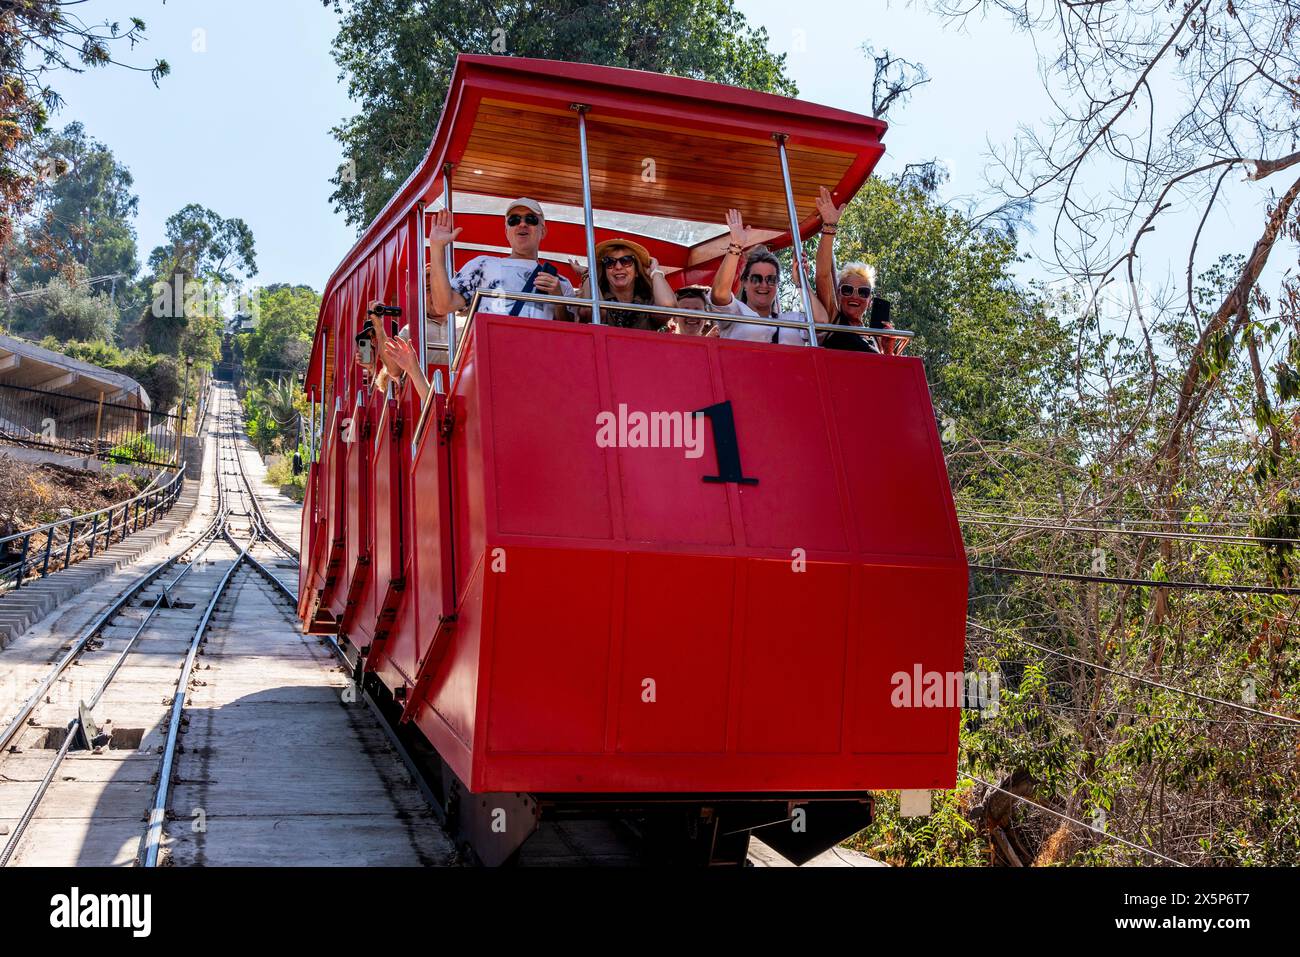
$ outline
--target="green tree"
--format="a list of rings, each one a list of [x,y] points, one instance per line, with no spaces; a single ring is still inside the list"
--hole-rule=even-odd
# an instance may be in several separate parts
[[[0,3],[0,254],[0,288],[8,284],[9,251],[15,225],[30,211],[39,185],[50,169],[40,164],[34,142],[45,129],[51,113],[59,108],[63,100],[50,84],[51,74],[59,71],[81,72],[87,68],[115,65],[139,70],[113,59],[113,47],[133,47],[142,40],[147,25],[134,16],[125,27],[118,22],[88,23],[78,15],[78,5],[61,0],[23,0]],[[146,69],[155,84],[170,71],[167,62],[159,60]]]
[[[88,137],[81,123],[71,123],[61,132],[43,139],[38,158],[47,174],[39,191],[35,221],[24,230],[23,254],[28,259],[20,273],[28,283],[46,282],[61,270],[79,264],[90,277],[118,276],[123,286],[139,271],[135,232],[130,220],[137,212],[138,198],[132,193],[133,177],[106,146]]]
[[[256,329],[241,336],[245,368],[252,377],[302,372],[306,368],[321,302],[320,295],[306,285],[272,284],[259,292]]]
[[[15,298],[8,319],[10,331],[36,341],[48,336],[59,342],[83,339],[110,339],[118,320],[118,311],[107,293],[95,293],[86,281],[86,269],[79,265],[69,270],[69,275],[58,275]]]
[[[155,248],[150,255],[148,265],[156,278],[181,271],[190,276],[230,284],[234,283],[237,271],[248,277],[257,274],[255,243],[251,230],[243,220],[238,218],[224,218],[210,209],[197,204],[189,204],[167,219],[165,226],[166,244]]]
[[[784,57],[768,51],[766,30],[752,27],[730,0],[563,0],[502,4],[476,0],[322,0],[341,17],[333,54],[361,111],[333,130],[349,161],[332,181],[337,187],[331,198],[352,224],[367,224],[422,158],[441,113],[457,53],[503,54],[583,62],[660,72],[792,95],[798,91],[785,73]]]
[[[281,377],[273,381],[265,379],[260,387],[249,388],[243,399],[249,436],[261,453],[265,454],[273,449],[290,450],[298,445],[300,416],[305,415],[307,410],[305,394],[293,379]]]
[[[907,176],[893,180],[871,179],[845,210],[836,239],[837,262],[865,261],[877,267],[878,295],[890,301],[896,326],[916,333],[909,352],[924,359],[937,413],[957,426],[956,431],[1006,439],[1036,425],[1042,408],[1048,408],[1064,373],[1066,352],[1072,344],[1047,303],[1036,292],[1017,283],[1011,271],[1018,260],[1014,241],[1002,231],[982,227],[939,202],[934,193],[938,183]]]
[[[156,247],[149,256],[151,299],[132,331],[133,338],[158,353],[190,355],[195,358],[213,358],[217,353],[221,315],[219,307],[220,294],[234,284],[237,274],[247,277],[257,274],[255,243],[251,230],[241,218],[226,218],[198,204],[189,204],[167,219],[165,227],[166,244]],[[192,297],[193,283],[199,283],[203,294]]]
[[[141,384],[149,395],[152,408],[166,410],[180,403],[183,382],[183,364],[176,357],[157,355],[146,349],[123,349],[102,340],[90,341],[63,341],[48,338],[40,345],[103,368],[127,375]],[[190,386],[193,393],[197,377],[190,376]]]

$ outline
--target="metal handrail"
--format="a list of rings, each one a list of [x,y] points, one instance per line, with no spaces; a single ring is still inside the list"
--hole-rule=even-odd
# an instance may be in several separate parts
[[[828,323],[810,323],[805,320],[787,320],[778,318],[723,313],[708,309],[702,311],[677,307],[664,307],[653,304],[625,303],[603,298],[598,301],[600,309],[633,311],[688,318],[706,318],[716,321],[733,322],[807,330],[811,328],[819,332],[848,332],[864,336],[868,335],[907,339],[916,334],[909,330],[884,329]],[[593,298],[507,291],[496,289],[488,292],[477,291],[471,301],[465,326],[460,332],[455,355],[451,364],[453,374],[458,372],[465,342],[471,329],[482,299],[487,298],[549,303],[558,305],[591,307],[595,302]]]
[[[66,524],[92,519],[96,516],[115,511],[140,500],[169,490],[181,480],[187,467],[183,462],[178,472],[166,485],[144,491],[130,499],[121,501],[96,511],[80,514],[5,537],[0,539],[0,547],[13,541],[50,530]]]
[[[114,532],[119,532],[118,541],[123,541],[130,534],[150,525],[161,514],[173,506],[179,495],[186,468],[183,463],[176,475],[165,485],[144,490],[132,498],[92,512],[84,513],[0,538],[0,546],[22,540],[22,552],[17,561],[0,570],[0,583],[13,579],[13,589],[21,588],[30,569],[35,579],[49,576],[52,559],[65,569],[76,563],[72,559],[74,548],[89,543],[88,558],[94,556],[99,535],[104,534],[104,548],[111,546]],[[45,542],[33,556],[31,547],[33,536],[45,536]],[[57,532],[67,528],[59,543],[57,560],[54,553]],[[114,517],[121,510],[120,522],[114,528]],[[109,519],[102,530],[100,520],[105,514]],[[77,534],[79,524],[83,528],[81,536]]]
[[[778,318],[722,313],[708,309],[702,311],[677,307],[664,307],[653,304],[627,303],[601,298],[599,302],[599,309],[634,311],[689,318],[705,318],[721,321],[727,321],[804,330],[814,329],[818,332],[847,332],[865,337],[869,335],[893,338],[910,339],[916,334],[908,330],[884,329],[828,323],[813,323],[803,320],[786,320]],[[466,322],[455,338],[454,352],[451,356],[449,366],[450,375],[449,392],[459,372],[465,347],[482,299],[487,298],[547,303],[566,306],[593,306],[597,301],[593,298],[533,293],[513,292],[496,289],[489,291],[476,291],[469,305]],[[435,390],[430,388],[412,435],[412,449],[416,446],[423,431],[429,411],[434,402]]]

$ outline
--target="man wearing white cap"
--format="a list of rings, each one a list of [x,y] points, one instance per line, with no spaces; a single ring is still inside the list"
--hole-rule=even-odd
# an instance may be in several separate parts
[[[477,292],[482,293],[479,308],[485,312],[540,319],[568,318],[568,308],[550,303],[532,302],[494,297],[493,292],[526,292],[552,295],[573,296],[573,286],[549,263],[538,262],[540,243],[546,234],[545,218],[541,205],[530,198],[518,198],[507,207],[505,218],[505,230],[511,253],[509,257],[481,255],[470,260],[452,277],[447,276],[443,250],[462,230],[453,227],[451,214],[445,208],[436,214],[429,235],[432,255],[428,281],[430,315],[437,317],[465,310]]]

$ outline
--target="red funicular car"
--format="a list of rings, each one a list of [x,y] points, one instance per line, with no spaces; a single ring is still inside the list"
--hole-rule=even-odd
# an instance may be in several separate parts
[[[448,206],[462,231],[449,253],[455,268],[481,253],[507,254],[502,215],[512,197],[531,196],[547,209],[542,256],[575,282],[568,260],[586,260],[603,238],[631,237],[656,255],[671,284],[710,281],[729,240],[722,214],[734,205],[773,250],[816,232],[818,186],[852,197],[882,154],[883,121],[782,97],[630,70],[514,58],[461,56],[430,152],[332,275],[325,291],[308,382],[319,424],[304,514],[300,615],[309,631],[337,634],[369,691],[435,762],[434,791],[447,820],[487,864],[508,860],[548,816],[605,816],[630,821],[661,860],[742,863],[752,829],[799,863],[869,823],[872,789],[946,789],[956,782],[958,706],[896,707],[897,677],[962,670],[967,568],[921,360],[914,358],[618,329],[607,301],[591,323],[545,321],[477,311],[426,324],[429,216]],[[354,359],[355,338],[371,302],[383,302],[427,358],[434,389],[423,405],[413,390],[368,391]],[[625,427],[639,412],[652,422],[698,423],[703,448],[627,439]],[[625,442],[598,441],[611,416],[623,423]],[[446,332],[447,352],[435,347],[432,330]]]

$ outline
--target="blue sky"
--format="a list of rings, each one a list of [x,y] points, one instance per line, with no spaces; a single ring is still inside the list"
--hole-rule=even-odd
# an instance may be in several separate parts
[[[156,90],[147,76],[114,69],[58,78],[56,86],[68,101],[54,125],[80,120],[132,170],[141,202],[137,224],[142,261],[161,240],[165,218],[192,201],[249,222],[258,243],[259,282],[305,282],[319,289],[356,235],[330,207],[328,181],[343,157],[328,129],[354,111],[330,53],[336,18],[319,0],[90,0],[81,14],[89,20],[140,15],[148,24],[148,41],[124,58],[145,65],[162,56],[173,70]],[[988,146],[1009,141],[1019,125],[1050,115],[1050,103],[1040,88],[1031,44],[999,17],[955,30],[918,5],[871,0],[737,0],[751,22],[767,27],[774,51],[788,53],[788,68],[804,99],[869,113],[872,67],[860,49],[865,42],[923,63],[933,78],[891,120],[881,172],[895,172],[907,163],[938,156],[953,174],[945,190],[949,199],[980,196]],[[1261,203],[1257,189],[1232,202],[1211,227],[1200,263],[1209,264],[1216,240],[1225,248],[1248,249],[1259,227]],[[1144,257],[1150,274],[1180,274],[1186,249],[1172,229],[1152,234]],[[1025,276],[1036,273],[1033,261],[1024,266]]]

